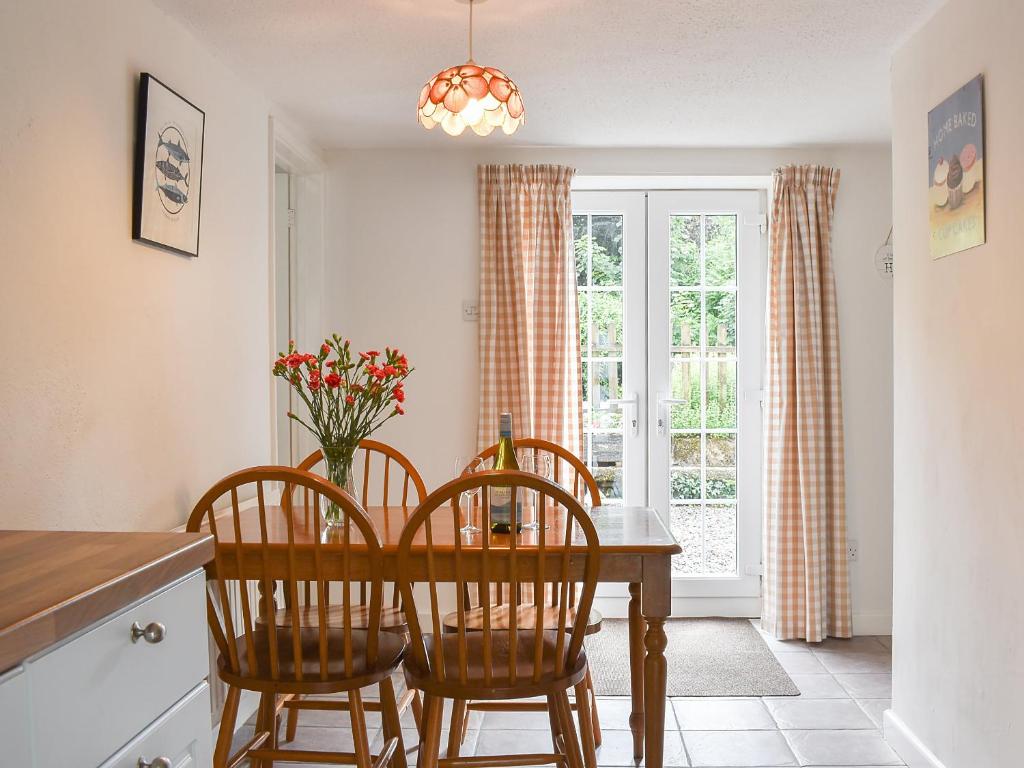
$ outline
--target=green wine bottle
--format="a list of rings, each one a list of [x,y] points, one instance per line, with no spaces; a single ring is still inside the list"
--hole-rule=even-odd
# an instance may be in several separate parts
[[[511,506],[512,488],[508,486],[496,486],[491,489],[489,509],[490,513],[490,530],[494,533],[510,533],[512,529],[512,511]],[[519,470],[519,465],[515,454],[512,436],[512,413],[504,413],[500,415],[498,448],[493,467],[496,470]],[[515,529],[517,533],[521,530],[522,512],[521,489],[517,494],[515,514]]]

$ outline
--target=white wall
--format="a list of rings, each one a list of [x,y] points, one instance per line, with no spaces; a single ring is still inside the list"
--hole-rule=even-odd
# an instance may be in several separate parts
[[[793,150],[482,150],[473,148],[475,137],[462,137],[447,151],[347,151],[331,154],[328,190],[327,322],[362,346],[391,344],[406,349],[416,369],[409,382],[408,416],[387,425],[381,434],[410,455],[432,487],[450,478],[456,455],[474,450],[478,391],[476,325],[461,320],[461,301],[477,298],[478,222],[475,168],[481,162],[561,163],[575,166],[580,174],[769,174],[775,166],[792,162],[819,162],[843,169],[835,225],[835,257],[839,296],[847,442],[849,534],[860,543],[860,562],[852,565],[855,627],[859,633],[888,633],[891,616],[891,282],[882,281],[874,270],[873,255],[888,233],[891,213],[889,152],[884,146]]]
[[[270,460],[268,222],[269,204],[268,103],[170,18],[143,0],[95,0],[90,3],[17,0],[0,4],[0,244],[4,273],[0,288],[0,346],[6,361],[0,369],[0,528],[166,529],[181,523],[202,491],[230,470]],[[131,242],[132,165],[138,72],[148,70],[206,111],[200,257],[189,259]]]
[[[1020,512],[1024,488],[1024,361],[1019,331],[1024,322],[1024,264],[1020,240],[1024,168],[1021,127],[1024,122],[1024,64],[1018,32],[1024,27],[1024,5],[1016,0],[952,0],[894,56],[892,85],[895,236],[895,539],[894,713],[949,768],[1006,768],[1021,765],[1020,738],[1024,725],[1021,683],[1024,678],[1024,602],[1020,591],[1024,578],[1024,518]],[[934,262],[929,257],[927,111],[980,72],[984,74],[987,244]],[[886,734],[900,740],[898,722]]]

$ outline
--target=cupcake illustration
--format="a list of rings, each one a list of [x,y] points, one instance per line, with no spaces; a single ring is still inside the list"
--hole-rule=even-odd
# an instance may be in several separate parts
[[[949,194],[946,184],[949,171],[949,165],[944,158],[940,157],[933,174],[932,201],[933,205],[937,208],[941,208],[945,207],[948,201]]]
[[[964,195],[968,194],[976,187],[980,180],[980,172],[981,168],[977,163],[977,149],[975,145],[969,143],[960,152],[959,159],[964,175],[962,186]]]
[[[960,159],[958,155],[954,154],[950,159],[946,183],[949,193],[948,202],[950,210],[955,209],[961,205],[963,201],[963,189],[962,185],[964,174]]]

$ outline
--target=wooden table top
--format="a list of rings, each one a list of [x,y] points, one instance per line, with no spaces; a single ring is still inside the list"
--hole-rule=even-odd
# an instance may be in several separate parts
[[[643,507],[604,506],[592,508],[590,515],[598,532],[602,553],[675,555],[682,551],[655,510]],[[380,536],[384,555],[395,555],[405,522],[412,516],[415,508],[398,506],[378,507],[366,509]],[[322,535],[312,516],[301,506],[291,512],[294,522],[294,538],[297,548],[312,547],[316,539]],[[446,507],[433,512],[433,540],[436,552],[454,549],[454,530],[450,509]],[[268,505],[266,509],[268,546],[286,548],[288,540],[288,525],[283,508]],[[240,529],[243,548],[260,546],[261,537],[259,512],[255,506],[240,512]],[[546,548],[565,547],[564,509],[559,515],[552,514],[548,529],[544,532]],[[235,535],[230,514],[217,519],[218,547],[235,548]],[[524,531],[518,534],[517,547],[528,548],[536,545],[539,532]],[[480,547],[484,533],[462,537],[461,546],[465,549]],[[489,534],[491,547],[508,546],[509,534]],[[341,539],[321,538],[324,548],[342,545]],[[353,526],[351,546],[357,548],[361,542]],[[422,527],[416,541],[425,544]],[[480,522],[478,510],[474,516],[478,527]],[[524,519],[531,520],[533,514],[527,513]]]
[[[111,532],[0,531],[0,673],[27,658],[207,563],[214,557],[213,538],[205,533],[155,532],[115,533]]]

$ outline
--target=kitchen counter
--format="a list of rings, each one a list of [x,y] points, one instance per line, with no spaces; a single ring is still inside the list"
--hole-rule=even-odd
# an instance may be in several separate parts
[[[199,533],[164,532],[125,532],[0,531],[0,673],[57,644],[101,619],[145,597],[155,590],[179,579],[201,567],[213,558],[213,536]]]

